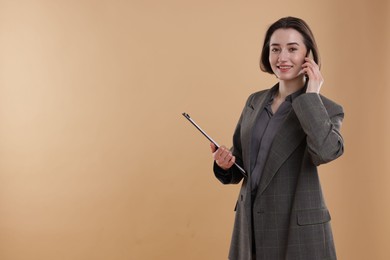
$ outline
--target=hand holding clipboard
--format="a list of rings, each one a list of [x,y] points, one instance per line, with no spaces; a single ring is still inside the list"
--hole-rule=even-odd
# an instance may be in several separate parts
[[[202,129],[201,129],[199,125],[195,123],[195,121],[186,113],[182,113],[182,115],[198,129],[209,141],[215,145],[215,146],[217,150],[220,146]],[[233,164],[241,171],[241,172],[246,178],[247,176],[247,175],[244,169],[236,163]]]

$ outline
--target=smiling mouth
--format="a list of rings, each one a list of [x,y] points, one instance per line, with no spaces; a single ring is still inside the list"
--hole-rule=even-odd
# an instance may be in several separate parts
[[[291,66],[278,66],[276,67],[282,70],[289,69],[293,67]]]

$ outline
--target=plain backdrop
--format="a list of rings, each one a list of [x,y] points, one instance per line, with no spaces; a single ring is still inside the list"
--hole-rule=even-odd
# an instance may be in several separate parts
[[[185,0],[146,1],[104,0],[24,0],[0,0],[0,260],[38,260],[131,259],[140,260],[159,259],[214,260],[227,258],[234,216],[233,210],[240,185],[223,186],[214,178],[208,142],[182,117],[181,112],[187,112],[220,143],[229,146],[235,126],[247,97],[253,92],[271,87],[277,78],[259,71],[258,62],[265,31],[270,24],[284,16],[297,16],[307,21],[314,31],[322,59],[322,71],[325,81],[321,93],[345,106],[345,118],[342,129],[345,140],[345,153],[340,159],[319,168],[324,192],[331,214],[338,256],[342,260],[390,260],[389,242],[390,238],[390,195],[389,82],[390,6],[387,0],[320,1],[312,0],[281,1]]]

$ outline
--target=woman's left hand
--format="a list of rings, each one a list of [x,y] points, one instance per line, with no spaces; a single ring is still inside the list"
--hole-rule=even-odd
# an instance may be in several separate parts
[[[305,62],[302,66],[302,72],[306,74],[307,75],[309,79],[307,87],[306,93],[319,93],[324,80],[318,66],[313,59],[307,58],[306,56],[305,61]]]

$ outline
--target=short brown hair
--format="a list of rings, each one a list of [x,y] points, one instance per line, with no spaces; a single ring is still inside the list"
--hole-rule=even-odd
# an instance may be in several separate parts
[[[260,69],[265,72],[272,74],[274,74],[269,61],[270,45],[270,39],[272,35],[276,30],[281,29],[294,29],[299,32],[302,36],[306,47],[308,52],[312,51],[314,61],[320,66],[320,60],[318,48],[313,34],[311,30],[306,22],[299,18],[293,17],[285,17],[280,19],[271,25],[268,29],[265,35],[262,51],[260,59]]]

